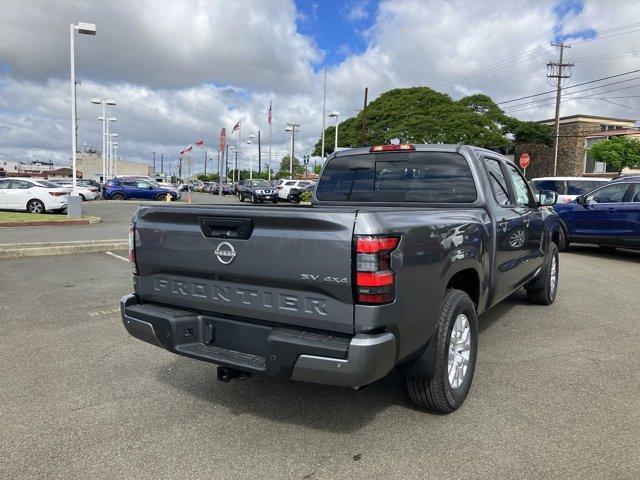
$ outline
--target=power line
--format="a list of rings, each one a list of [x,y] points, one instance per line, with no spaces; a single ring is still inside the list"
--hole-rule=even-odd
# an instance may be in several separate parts
[[[597,82],[630,74],[640,72],[640,69],[630,71],[597,79],[565,87],[567,89],[575,88],[581,86]],[[499,102],[498,101],[497,105],[502,105],[507,103],[511,103],[517,101],[544,95],[556,92],[553,90],[549,90],[551,91],[541,92],[536,94],[525,96],[510,100]]]

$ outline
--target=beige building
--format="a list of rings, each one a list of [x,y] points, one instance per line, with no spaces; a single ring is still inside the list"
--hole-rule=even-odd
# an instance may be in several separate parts
[[[100,154],[94,153],[79,153],[77,156],[77,170],[82,173],[82,177],[86,179],[101,180],[103,169],[102,158]],[[146,164],[126,161],[122,160],[118,160],[116,164],[116,176],[132,175],[147,176],[152,175],[153,171],[152,167]]]
[[[596,142],[620,135],[640,137],[640,129],[634,127],[636,120],[578,114],[560,118],[557,175],[564,176],[613,175],[612,169],[603,163],[594,161],[589,155],[589,150]],[[521,153],[527,152],[531,158],[531,163],[527,170],[527,178],[553,175],[553,146],[520,143],[516,143],[514,156],[517,161]],[[553,127],[554,120],[550,119],[539,122]]]

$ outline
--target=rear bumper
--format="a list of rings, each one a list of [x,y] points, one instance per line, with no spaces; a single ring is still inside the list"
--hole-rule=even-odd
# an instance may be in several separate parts
[[[135,295],[127,295],[121,299],[121,314],[124,326],[131,335],[139,339],[177,354],[245,371],[315,383],[340,386],[357,387],[369,384],[387,375],[394,366],[396,358],[396,340],[393,334],[388,332],[377,334],[349,336],[258,324],[220,316],[213,316],[151,304],[140,304]]]

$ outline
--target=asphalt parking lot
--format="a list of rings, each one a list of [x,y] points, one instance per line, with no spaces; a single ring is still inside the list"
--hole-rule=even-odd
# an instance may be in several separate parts
[[[404,397],[400,378],[394,374],[359,392],[350,390],[254,377],[248,381],[216,382],[214,366],[174,355],[130,337],[122,327],[118,312],[118,298],[131,290],[130,268],[126,260],[103,253],[0,260],[2,331],[0,410],[0,478],[95,478],[277,478],[310,479],[360,478],[638,478],[640,474],[640,367],[638,331],[638,313],[640,252],[621,252],[611,255],[583,246],[562,254],[559,297],[552,307],[532,306],[518,294],[481,318],[480,349],[475,379],[466,404],[454,414],[443,416],[416,411]]]

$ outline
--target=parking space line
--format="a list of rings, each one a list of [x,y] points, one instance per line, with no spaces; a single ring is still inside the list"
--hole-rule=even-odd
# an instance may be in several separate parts
[[[105,251],[106,254],[116,258],[120,259],[124,261],[129,262],[129,259],[125,257],[121,256],[109,251]]]

